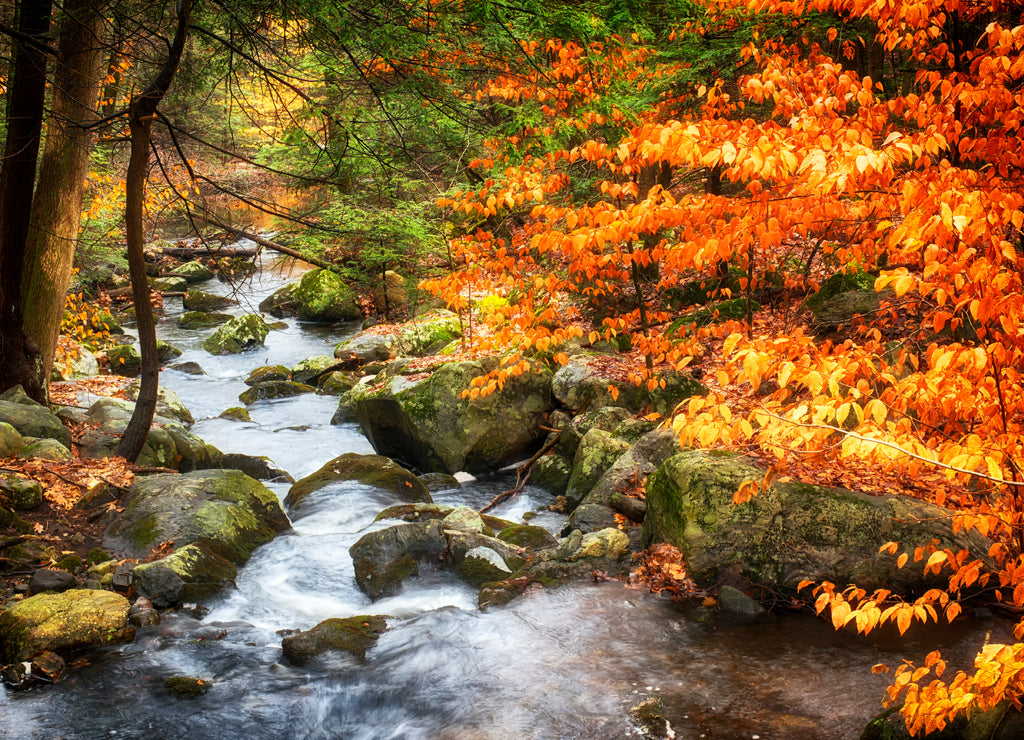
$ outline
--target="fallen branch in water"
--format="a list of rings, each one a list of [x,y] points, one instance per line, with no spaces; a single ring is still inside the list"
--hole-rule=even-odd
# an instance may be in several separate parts
[[[515,487],[499,494],[493,498],[491,502],[478,511],[480,514],[484,514],[500,503],[511,497],[516,495],[521,492],[528,482],[532,470],[535,463],[555,445],[562,431],[558,430],[550,440],[525,463],[517,469],[517,479]]]

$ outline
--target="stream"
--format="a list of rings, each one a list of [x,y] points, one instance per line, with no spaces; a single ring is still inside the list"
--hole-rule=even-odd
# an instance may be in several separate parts
[[[395,596],[373,603],[357,588],[347,548],[374,525],[375,514],[394,502],[387,494],[364,485],[340,482],[319,491],[291,515],[294,529],[262,547],[240,571],[236,589],[204,605],[165,613],[160,626],[138,630],[135,642],[98,651],[60,683],[19,692],[0,689],[0,737],[52,739],[135,738],[331,738],[468,740],[482,738],[624,738],[637,735],[628,710],[647,696],[660,697],[677,738],[855,738],[880,707],[888,677],[870,673],[872,664],[917,660],[936,647],[967,666],[995,624],[972,620],[901,639],[875,634],[869,639],[834,633],[829,622],[806,615],[769,615],[748,623],[611,582],[583,582],[527,594],[504,607],[478,611],[475,590],[441,571],[421,577]],[[224,451],[268,456],[297,480],[344,452],[373,452],[357,425],[330,426],[337,398],[313,395],[259,402],[250,407],[252,423],[217,418],[226,407],[236,406],[248,372],[267,363],[291,366],[309,356],[328,354],[358,327],[326,329],[289,319],[287,328],[270,332],[264,348],[234,356],[212,357],[199,344],[211,330],[178,330],[181,298],[167,298],[158,333],[186,353],[176,362],[197,361],[208,373],[199,377],[165,369],[160,383],[176,391],[198,420],[191,431]],[[346,654],[330,654],[299,669],[281,657],[281,630],[308,629],[323,619],[362,614],[390,614],[389,628],[363,662]],[[253,312],[261,299],[300,274],[292,263],[269,260],[265,270],[238,290],[245,298],[233,313]],[[552,496],[531,487],[491,513],[518,521],[526,511],[543,511],[533,522],[557,532],[563,519],[545,510]],[[510,484],[498,475],[433,495],[436,502],[481,507]],[[193,700],[172,698],[162,684],[172,674],[212,680],[210,692]],[[213,280],[195,287],[224,294],[232,286]],[[289,484],[269,484],[283,500]]]

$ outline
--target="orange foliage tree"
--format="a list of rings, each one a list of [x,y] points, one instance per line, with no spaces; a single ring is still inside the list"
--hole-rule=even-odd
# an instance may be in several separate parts
[[[1024,247],[1024,150],[1019,139],[1024,109],[1024,28],[1020,3],[962,1],[873,3],[848,0],[705,0],[703,16],[676,30],[676,41],[699,39],[721,24],[743,22],[760,29],[738,55],[742,76],[686,86],[670,84],[680,70],[637,42],[612,38],[592,47],[554,41],[532,46],[533,72],[497,76],[473,94],[483,100],[534,101],[542,105],[543,122],[489,144],[490,154],[472,165],[491,173],[482,186],[441,200],[463,232],[451,238],[452,274],[425,284],[462,311],[488,293],[507,299],[484,313],[492,332],[479,340],[508,350],[507,368],[478,382],[477,394],[497,387],[527,353],[545,351],[553,362],[565,362],[562,343],[589,333],[577,307],[589,300],[611,306],[588,339],[626,334],[636,352],[635,378],[655,382],[659,367],[689,364],[702,343],[721,341],[722,367],[711,380],[713,393],[684,403],[672,421],[684,445],[743,447],[786,463],[796,455],[813,456],[816,466],[855,466],[923,482],[923,496],[950,509],[953,530],[975,529],[993,540],[988,562],[933,547],[902,554],[897,542],[885,546],[903,568],[912,558],[930,572],[948,573],[948,585],[908,603],[889,593],[818,584],[816,606],[839,628],[851,623],[862,633],[890,621],[903,633],[912,622],[955,619],[967,594],[983,587],[1017,610],[1024,608],[1024,477],[1022,473],[1024,333],[1021,251]],[[770,283],[780,291],[814,290],[817,260],[874,274],[884,307],[841,342],[819,341],[793,320],[784,331],[756,332],[754,322],[680,331],[667,295],[684,280],[715,282],[726,264],[739,268],[733,287],[750,294]],[[902,712],[912,733],[939,729],[958,714],[1024,695],[1024,643],[986,646],[973,672],[944,677],[940,655],[897,669],[887,701],[903,700]],[[614,105],[625,88],[641,92],[646,87],[655,98],[630,112]],[[738,497],[757,493],[751,484]]]

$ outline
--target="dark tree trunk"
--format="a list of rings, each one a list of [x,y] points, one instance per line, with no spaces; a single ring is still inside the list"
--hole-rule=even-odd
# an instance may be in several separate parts
[[[23,36],[13,41],[14,53],[13,71],[8,92],[7,136],[0,174],[0,385],[5,389],[19,383],[37,401],[46,402],[46,385],[41,380],[38,347],[26,333],[23,323],[21,286],[43,112],[46,86],[46,53],[39,47],[23,39],[43,37],[50,27],[51,0],[22,0],[19,5],[18,30]]]
[[[101,0],[66,0],[60,26],[59,56],[53,73],[52,100],[45,141],[34,197],[21,286],[24,315],[25,330],[39,347],[43,383],[48,382],[60,330],[78,236],[93,134],[85,125],[95,118],[102,72],[102,47],[100,41],[103,25]]]
[[[129,112],[131,139],[131,154],[126,180],[126,199],[125,214],[128,261],[140,344],[141,362],[140,389],[133,414],[116,450],[117,455],[134,462],[144,446],[153,419],[159,386],[159,359],[157,354],[154,317],[143,253],[143,206],[149,157],[152,121],[177,69],[183,52],[193,0],[179,0],[176,32],[166,62],[146,91],[132,99]]]

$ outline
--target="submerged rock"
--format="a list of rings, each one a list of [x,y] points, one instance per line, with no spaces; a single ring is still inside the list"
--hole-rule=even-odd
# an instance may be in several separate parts
[[[404,502],[431,502],[430,495],[426,488],[416,476],[390,459],[379,455],[364,455],[356,453],[345,453],[322,466],[319,470],[301,479],[292,486],[284,502],[290,507],[297,506],[311,493],[337,481],[355,481],[391,492]]]
[[[380,635],[387,630],[386,617],[371,615],[359,615],[347,618],[333,618],[322,621],[312,628],[282,639],[282,650],[285,658],[294,665],[303,666],[318,656],[329,651],[341,651],[350,653],[361,660],[365,658],[366,652],[376,644]]]

